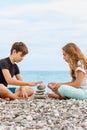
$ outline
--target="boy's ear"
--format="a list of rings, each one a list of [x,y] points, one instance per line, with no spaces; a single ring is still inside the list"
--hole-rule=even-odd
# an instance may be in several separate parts
[[[12,53],[16,53],[16,52],[15,48],[12,52]]]

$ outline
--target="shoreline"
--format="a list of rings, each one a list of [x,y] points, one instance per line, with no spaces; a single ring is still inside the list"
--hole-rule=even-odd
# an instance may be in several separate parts
[[[52,99],[47,97],[46,99],[34,99],[34,97],[33,96],[28,99],[15,100],[11,101],[6,101],[2,99],[0,99],[0,130],[38,130],[78,130],[76,129],[81,130],[87,129],[87,100],[78,100],[72,99],[64,100]]]

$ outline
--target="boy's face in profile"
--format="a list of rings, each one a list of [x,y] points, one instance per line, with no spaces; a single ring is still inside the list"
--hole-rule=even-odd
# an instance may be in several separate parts
[[[18,62],[17,63],[22,61],[25,56],[24,54],[23,56],[23,53],[19,51],[20,52],[16,52],[16,50],[13,50],[12,55],[14,62]]]

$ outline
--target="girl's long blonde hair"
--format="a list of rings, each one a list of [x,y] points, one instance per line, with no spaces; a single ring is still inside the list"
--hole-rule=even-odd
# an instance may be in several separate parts
[[[86,70],[87,66],[87,59],[82,52],[78,46],[74,43],[69,43],[67,44],[62,48],[63,52],[64,50],[66,54],[67,53],[69,55],[70,59],[69,63],[70,71],[72,78],[74,81],[76,79],[75,75],[75,71],[77,66],[77,62],[80,61],[83,65],[84,63],[84,67]]]

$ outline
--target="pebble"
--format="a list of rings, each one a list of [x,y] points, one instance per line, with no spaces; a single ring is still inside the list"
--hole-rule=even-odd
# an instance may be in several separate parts
[[[0,99],[0,130],[87,130],[87,100],[77,100],[73,99],[65,100],[52,99],[47,97],[46,99],[35,99],[33,96],[27,99],[16,100],[10,101],[6,101],[2,99]]]

